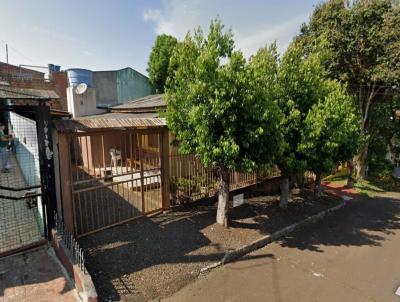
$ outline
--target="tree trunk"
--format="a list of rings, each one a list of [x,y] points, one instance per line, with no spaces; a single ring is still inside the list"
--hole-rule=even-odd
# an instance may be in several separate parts
[[[321,180],[321,176],[320,174],[316,174],[316,178],[315,185],[314,193],[318,199],[319,197],[320,199],[322,191]]]
[[[218,197],[218,206],[216,220],[217,223],[225,227],[229,227],[229,217],[228,213],[229,209],[229,169],[224,168],[220,168],[220,187]]]
[[[367,175],[367,160],[368,150],[368,146],[366,146],[361,150],[360,154],[357,155],[354,160],[356,164],[356,178],[360,180],[364,180]]]
[[[350,160],[348,161],[349,175],[347,181],[347,187],[352,188],[354,187],[355,180],[354,175],[354,164],[352,160]]]
[[[281,180],[280,187],[281,192],[279,206],[282,209],[287,209],[289,192],[289,180],[288,176],[283,176]]]

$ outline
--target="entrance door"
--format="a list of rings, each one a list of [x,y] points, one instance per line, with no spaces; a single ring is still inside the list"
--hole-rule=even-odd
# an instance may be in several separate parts
[[[45,105],[45,100],[32,101],[31,105],[12,103],[8,100],[0,100],[0,118],[2,139],[0,145],[0,257],[35,246],[45,243],[49,235],[49,230],[53,223],[53,218],[55,206],[54,187],[54,173],[52,143],[50,132],[50,120],[49,107]],[[53,202],[50,206],[49,201]]]

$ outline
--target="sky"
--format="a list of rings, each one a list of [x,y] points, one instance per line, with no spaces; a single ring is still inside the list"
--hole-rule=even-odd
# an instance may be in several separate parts
[[[0,61],[6,61],[5,43],[9,46],[9,62],[16,65],[23,64],[46,66],[50,63],[60,65],[62,69],[75,68],[85,68],[93,70],[108,70],[119,69],[129,66],[146,75],[147,61],[157,35],[162,33],[171,34],[182,40],[186,33],[200,26],[206,31],[212,19],[219,16],[226,27],[233,30],[236,48],[241,50],[248,57],[256,52],[259,48],[276,41],[280,52],[285,50],[294,36],[298,33],[301,24],[307,22],[318,0],[244,0],[129,0],[56,0],[0,0]]]

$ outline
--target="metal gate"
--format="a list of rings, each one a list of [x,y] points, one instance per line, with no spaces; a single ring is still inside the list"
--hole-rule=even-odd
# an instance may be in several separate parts
[[[146,215],[159,211],[163,209],[162,196],[162,183],[163,168],[161,156],[162,150],[162,130],[146,130],[122,129],[120,130],[112,130],[67,134],[64,140],[68,150],[63,146],[63,138],[59,137],[60,156],[64,156],[63,161],[67,160],[68,168],[60,162],[60,172],[65,175],[65,170],[69,170],[70,181],[62,181],[63,190],[70,190],[71,198],[63,198],[64,214],[64,220],[68,221],[66,213],[69,201],[72,201],[71,213],[73,226],[76,235],[81,236],[113,226]]]
[[[55,210],[54,179],[54,171],[52,151],[52,142],[50,128],[50,109],[46,104],[46,100],[32,96],[5,96],[7,91],[0,93],[0,122],[4,127],[2,135],[3,139],[0,143],[0,200],[0,257],[14,253],[46,242],[49,235],[49,227],[53,226],[53,214]]]

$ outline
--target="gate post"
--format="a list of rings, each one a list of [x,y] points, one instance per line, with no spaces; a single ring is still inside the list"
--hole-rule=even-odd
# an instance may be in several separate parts
[[[161,176],[162,198],[162,204],[163,210],[166,210],[170,208],[170,198],[169,175],[169,159],[170,161],[169,152],[169,132],[168,128],[163,128],[161,131],[161,144],[160,148],[161,156]]]
[[[45,210],[46,220],[47,224],[45,224],[47,227],[45,231],[47,237],[50,241],[51,235],[51,230],[54,226],[54,213],[57,209],[56,205],[55,182],[53,151],[53,143],[51,135],[51,128],[50,107],[46,105],[46,100],[40,100],[36,109],[36,122],[40,169],[40,173],[42,192],[42,200]]]
[[[71,178],[71,167],[70,165],[71,161],[70,146],[71,142],[70,138],[65,134],[59,134],[59,150],[58,148],[59,156],[60,182],[61,182],[62,218],[67,229],[74,235],[76,235],[75,219],[74,202],[72,191],[73,182]]]

